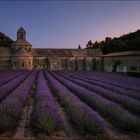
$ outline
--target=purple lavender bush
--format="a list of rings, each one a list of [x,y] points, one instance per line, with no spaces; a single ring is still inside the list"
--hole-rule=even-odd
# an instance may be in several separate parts
[[[69,76],[75,79],[78,79],[86,82],[87,83],[98,86],[102,87],[102,88],[110,90],[117,93],[121,95],[125,95],[133,98],[136,99],[140,100],[140,96],[139,91],[136,91],[132,89],[126,90],[125,88],[116,86],[114,85],[108,84],[110,83],[106,83],[103,81],[99,81],[95,79],[90,79],[91,76],[90,75],[75,73],[77,72],[73,73],[75,72],[61,72],[60,70],[60,72]]]
[[[62,118],[60,114],[58,112],[60,111],[58,111],[56,103],[53,97],[47,84],[44,76],[42,71],[40,71],[38,75],[37,83],[34,98],[35,99],[34,104],[33,111],[31,117],[31,126],[34,131],[39,131],[44,132],[48,134],[51,134],[55,132],[64,128]]]
[[[127,91],[131,90],[137,92],[137,93],[140,92],[140,82],[139,78],[135,78],[119,75],[114,74],[116,73],[112,74],[114,73],[98,72],[84,72],[83,74],[83,72],[79,74],[82,76],[84,75],[87,79],[98,81],[109,84],[110,85],[111,85],[121,88],[126,89]]]
[[[6,96],[10,94],[13,90],[19,86],[21,82],[22,83],[27,77],[28,75],[29,77],[30,72],[27,72],[19,76],[13,80],[1,86],[0,87],[0,103],[5,97],[6,99]]]
[[[98,111],[101,116],[105,118],[110,122],[117,128],[124,131],[130,131],[138,133],[140,133],[140,119],[134,115],[130,113],[125,109],[121,106],[120,105],[106,99],[99,95],[94,92],[93,92],[66,79],[53,72],[50,72],[54,77],[73,93],[77,96],[84,102],[88,105],[90,106],[97,111]]]
[[[35,79],[36,72],[32,72],[24,81],[25,82],[22,82],[15,90],[14,89],[8,97],[7,95],[7,98],[0,103],[0,132],[4,131],[5,130],[13,129],[14,128],[18,125],[18,121],[22,112],[22,110],[26,101],[30,91]]]
[[[7,74],[7,77],[0,80],[0,86],[5,84],[13,80],[17,77],[24,73],[25,72],[20,71],[22,72],[19,72],[9,76]]]
[[[48,79],[51,86],[52,90],[56,97],[58,97],[60,103],[65,109],[67,113],[67,115],[69,119],[76,128],[77,128],[83,132],[89,133],[93,135],[95,135],[99,133],[106,133],[108,130],[110,126],[109,123],[108,123],[96,112],[89,107],[80,100],[59,82],[52,76],[47,72],[45,72],[46,75]]]
[[[105,98],[113,101],[124,106],[127,110],[139,116],[140,116],[140,102],[137,100],[124,95],[117,94],[116,92],[113,92],[109,90],[103,88],[99,86],[89,84],[89,83],[83,81],[78,79],[72,78],[71,77],[61,73],[55,72],[66,79],[71,81],[72,82],[77,84],[90,90],[97,93]]]

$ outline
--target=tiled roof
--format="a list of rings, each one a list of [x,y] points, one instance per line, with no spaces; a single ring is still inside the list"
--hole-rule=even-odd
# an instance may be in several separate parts
[[[29,53],[23,48],[21,48],[17,50],[13,55],[14,56],[25,56],[23,57],[27,56],[29,56],[33,55]]]
[[[120,56],[129,56],[136,55],[140,55],[140,51],[129,51],[125,52],[122,52],[112,53],[105,55],[103,55],[103,57],[107,57]]]
[[[30,44],[27,40],[23,39],[18,39],[20,40],[16,40],[12,45],[13,46],[32,46],[31,43]]]
[[[17,33],[18,32],[25,32],[25,31],[22,26],[18,29]]]
[[[35,48],[31,49],[33,50],[33,56],[41,56],[56,57],[69,57],[84,56],[99,56],[101,55],[101,51],[97,50],[89,49],[53,49],[47,48],[49,49],[43,48],[45,49],[39,48]]]

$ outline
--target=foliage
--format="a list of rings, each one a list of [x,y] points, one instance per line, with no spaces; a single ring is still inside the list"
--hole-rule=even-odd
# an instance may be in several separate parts
[[[2,46],[6,47],[10,47],[11,45],[14,41],[7,36],[0,32],[0,46],[4,47]]]
[[[124,35],[117,38],[112,38],[106,37],[104,41],[92,43],[91,39],[90,42],[89,40],[86,46],[86,49],[90,49],[88,48],[93,49],[100,48],[104,55],[105,54],[117,52],[128,51],[136,51],[140,50],[140,30],[135,31],[137,32],[126,34],[128,35]]]

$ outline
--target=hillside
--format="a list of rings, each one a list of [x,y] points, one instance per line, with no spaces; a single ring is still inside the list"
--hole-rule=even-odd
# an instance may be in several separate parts
[[[1,32],[0,33],[0,47],[9,47],[14,41],[7,36]]]
[[[117,37],[114,38],[106,37],[104,41],[92,43],[91,39],[90,42],[89,40],[86,46],[86,49],[93,48],[100,48],[104,55],[105,54],[117,52],[128,51],[136,51],[140,50],[140,30],[138,30],[135,32],[124,35],[121,36],[117,38]]]

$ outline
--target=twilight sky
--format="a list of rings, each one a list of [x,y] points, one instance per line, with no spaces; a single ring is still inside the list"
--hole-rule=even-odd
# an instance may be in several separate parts
[[[16,33],[19,27],[23,26],[27,33],[27,40],[32,43],[33,47],[42,48],[78,48],[78,45],[81,44],[81,47],[84,48],[88,40],[92,40],[93,42],[97,41],[101,41],[105,39],[105,37],[117,37],[123,34],[127,34],[127,33],[136,31],[136,30],[140,29],[140,1],[83,1],[85,0],[79,1],[70,1],[66,0],[60,1],[39,1],[13,1],[12,2],[8,1],[4,2],[5,1],[0,1],[0,31],[7,35],[14,40],[16,40]]]

